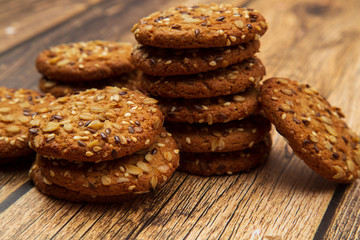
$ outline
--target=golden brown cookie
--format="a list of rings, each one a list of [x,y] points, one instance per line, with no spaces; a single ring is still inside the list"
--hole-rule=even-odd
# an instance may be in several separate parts
[[[179,163],[179,151],[173,138],[164,130],[152,145],[147,148],[128,156],[110,161],[98,163],[69,162],[64,160],[51,160],[39,155],[35,163],[40,167],[43,175],[48,180],[48,184],[54,183],[70,190],[79,192],[83,194],[107,196],[146,193],[152,190],[161,187],[172,175]]]
[[[265,74],[265,68],[258,58],[249,58],[237,64],[232,65],[225,68],[203,73],[192,75],[173,76],[165,77],[156,77],[144,74],[140,80],[141,89],[154,96],[158,96],[166,98],[187,98],[191,99],[198,98],[205,98],[238,93],[244,91],[248,88],[257,85]]]
[[[294,151],[306,164],[323,177],[330,180],[343,183],[353,182],[360,174],[360,163],[359,138],[347,125],[342,119],[344,117],[339,108],[333,107],[327,102],[325,98],[307,84],[300,84],[292,80],[281,78],[271,78],[264,82],[259,96],[259,100],[265,113],[268,118],[275,126],[279,133],[285,137]]]
[[[82,42],[58,45],[44,51],[39,54],[36,60],[36,66],[38,71],[49,79],[56,81],[66,82],[81,81],[92,81],[111,78],[135,69],[131,62],[131,58],[132,44],[108,41],[104,41],[96,40],[97,41]]]
[[[38,165],[35,164],[31,167],[29,176],[34,183],[37,189],[44,194],[50,196],[60,199],[63,199],[72,202],[78,202],[99,203],[112,203],[130,200],[139,195],[135,194],[129,194],[110,196],[103,196],[86,194],[68,189],[50,182],[42,173]]]
[[[242,8],[229,4],[200,4],[192,7],[180,6],[171,8],[161,12],[155,12],[148,16],[141,19],[132,29],[135,35],[136,40],[141,44],[165,48],[199,48],[220,47],[236,45],[253,40],[257,40],[267,31],[267,25],[263,16],[255,10],[247,8]]]
[[[249,58],[259,51],[260,43],[259,41],[252,41],[235,46],[215,48],[180,49],[167,49],[147,46],[139,45],[132,51],[132,58],[134,65],[140,69],[145,73],[155,76],[187,75],[201,72],[205,72],[221,68],[224,68],[228,66],[239,62],[247,58]]]
[[[271,138],[269,135],[265,140],[257,144],[250,148],[240,151],[221,153],[197,153],[181,152],[181,156],[179,170],[191,174],[206,176],[226,174],[232,174],[250,170],[257,166],[266,160],[268,156],[271,149]]]
[[[28,147],[28,141],[29,121],[30,123],[32,116],[43,113],[44,111],[51,101],[56,99],[50,95],[42,95],[36,91],[25,89],[9,89],[4,87],[0,87],[0,159],[0,163],[9,162],[15,157],[26,155],[34,151]]]
[[[158,104],[167,121],[172,122],[204,123],[208,123],[210,125],[214,123],[222,122],[222,123],[234,120],[240,120],[250,115],[258,112],[259,108],[257,100],[258,91],[252,88],[237,94],[211,98],[191,99],[169,99],[159,98],[159,103]]]
[[[105,196],[84,194],[80,192],[70,190],[63,187],[50,182],[47,178],[43,175],[41,170],[37,164],[34,164],[30,170],[29,174],[31,179],[39,191],[46,195],[56,197],[54,198],[62,199],[73,202],[77,202],[100,203],[113,203],[123,201],[128,201],[139,195],[137,194],[129,194],[109,196]]]
[[[39,88],[42,92],[49,93],[56,97],[60,97],[64,96],[68,94],[75,94],[85,90],[93,88],[102,89],[108,86],[125,87],[131,90],[135,90],[138,89],[139,79],[140,76],[139,71],[132,71],[132,72],[121,74],[120,76],[109,79],[99,80],[100,81],[82,82],[59,82],[53,81],[43,77],[39,81]]]
[[[265,137],[270,130],[271,126],[269,121],[260,115],[254,115],[246,118],[240,121],[237,120],[226,123],[217,123],[210,126],[204,124],[172,123],[167,123],[166,126],[167,130],[171,132],[179,147],[180,151],[189,152],[227,152],[243,150],[252,146],[264,140]]]
[[[164,118],[156,104],[156,100],[148,97],[137,91],[129,90],[125,88],[107,87],[102,90],[91,89],[75,95],[65,96],[54,101],[42,114],[36,115],[30,123],[31,128],[29,137],[31,146],[36,152],[42,155],[74,161],[84,161],[95,162],[109,160],[128,155],[150,145],[154,141],[156,136],[160,133]]]

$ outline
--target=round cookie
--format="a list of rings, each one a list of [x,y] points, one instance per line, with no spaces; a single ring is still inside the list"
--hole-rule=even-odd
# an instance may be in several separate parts
[[[111,78],[135,69],[131,62],[131,58],[132,44],[117,42],[95,40],[97,41],[82,42],[58,45],[44,51],[39,54],[36,60],[36,66],[38,71],[49,79],[56,81],[66,82],[81,81],[92,81]]]
[[[263,16],[255,10],[247,8],[241,8],[228,4],[198,4],[200,5],[190,7],[182,6],[174,7],[164,11],[153,13],[147,17],[142,18],[132,29],[138,42],[142,44],[158,47],[179,49],[186,48],[198,48],[221,47],[239,44],[253,40],[257,40],[267,31],[267,25]]]
[[[257,85],[265,74],[265,68],[258,58],[249,58],[237,64],[232,65],[225,68],[203,73],[201,73],[194,75],[189,75],[162,77],[156,77],[144,74],[140,80],[141,89],[154,96],[157,96],[169,98],[186,98],[190,99],[212,97],[233,94],[245,91],[248,88]]]
[[[257,95],[258,93],[256,89],[251,88],[243,92],[237,94],[210,98],[192,99],[168,99],[158,98],[159,101],[158,105],[165,116],[165,119],[170,122],[204,123],[206,122],[210,125],[214,123],[222,122],[222,123],[234,120],[240,120],[250,115],[258,112],[259,108],[257,100]]]
[[[129,89],[134,90],[138,89],[138,83],[140,75],[138,71],[131,71],[133,72],[126,73],[114,78],[97,81],[85,82],[76,82],[70,83],[53,81],[43,77],[39,80],[39,84],[38,86],[41,91],[46,93],[50,93],[56,97],[60,97],[64,96],[68,94],[75,94],[85,90],[93,88],[102,89],[107,86],[125,87]]]
[[[51,101],[56,99],[50,95],[42,95],[36,91],[25,89],[9,89],[4,87],[0,87],[0,163],[12,162],[13,158],[16,157],[26,155],[34,151],[28,146],[28,135],[29,123],[31,120],[32,116],[43,113]]]
[[[229,152],[242,150],[251,147],[259,142],[264,140],[265,137],[271,129],[271,125],[269,121],[260,115],[254,115],[246,118],[240,121],[235,120],[227,123],[219,123],[211,125],[212,126],[202,124],[172,123],[166,124],[167,131],[171,132],[179,147],[180,151],[189,152]]]
[[[113,203],[117,202],[130,200],[137,196],[136,194],[129,194],[109,196],[104,196],[84,194],[80,192],[70,190],[63,187],[50,182],[44,175],[43,177],[42,171],[38,165],[34,164],[30,170],[29,174],[31,179],[39,191],[46,195],[52,196],[59,199],[62,199],[73,202],[77,202],[100,203]]]
[[[275,126],[277,131],[287,139],[289,144],[297,155],[311,168],[320,175],[329,180],[344,183],[352,182],[358,178],[360,174],[360,163],[359,138],[347,125],[341,118],[344,117],[339,108],[332,107],[317,91],[313,89],[307,84],[300,84],[292,80],[280,78],[272,78],[265,81],[261,89],[259,100],[265,113],[268,118]]]
[[[107,87],[101,90],[91,89],[75,95],[71,95],[56,99],[41,115],[36,115],[30,123],[31,128],[29,137],[31,147],[38,153],[42,155],[74,161],[84,161],[95,162],[109,160],[128,155],[146,147],[154,141],[156,136],[160,133],[164,118],[156,104],[156,100],[148,97],[137,91],[129,90],[125,88]]]
[[[269,154],[271,147],[271,138],[269,135],[265,140],[257,144],[250,148],[240,151],[229,152],[223,153],[197,153],[181,152],[181,156],[180,165],[178,170],[191,174],[206,176],[228,174],[232,174],[250,170],[257,166],[266,160]]]
[[[164,130],[157,138],[155,143],[147,148],[128,156],[110,161],[98,163],[88,163],[70,162],[62,160],[52,160],[38,155],[36,163],[42,169],[42,173],[50,183],[54,183],[71,190],[80,192],[84,194],[107,196],[130,194],[146,193],[163,185],[172,175],[179,163],[179,151],[173,138]]]
[[[180,49],[167,49],[148,46],[139,45],[132,51],[132,58],[134,65],[140,69],[145,73],[155,76],[162,76],[185,75],[193,74],[201,72],[205,72],[221,68],[224,68],[228,66],[239,62],[247,58],[249,58],[259,51],[260,43],[259,41],[252,41],[235,46],[215,48]]]

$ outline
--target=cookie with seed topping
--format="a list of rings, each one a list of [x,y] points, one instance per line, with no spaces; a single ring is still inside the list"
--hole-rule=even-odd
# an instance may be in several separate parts
[[[164,77],[156,77],[144,74],[142,76],[139,82],[141,89],[154,96],[157,96],[171,98],[187,98],[191,99],[198,98],[214,97],[216,96],[233,94],[244,91],[248,88],[257,85],[265,74],[265,68],[258,58],[249,58],[237,64],[232,65],[225,68],[219,69],[213,71],[191,75],[184,75]]]
[[[106,79],[98,81],[84,82],[74,82],[70,83],[53,81],[46,78],[47,77],[43,77],[39,80],[39,84],[38,86],[41,91],[45,93],[49,93],[56,97],[60,97],[64,96],[68,94],[75,94],[85,90],[93,88],[102,89],[107,86],[125,87],[129,89],[134,90],[138,89],[140,75],[139,71],[132,71],[110,79]]]
[[[232,174],[251,170],[266,160],[269,154],[271,147],[271,137],[268,135],[265,140],[261,142],[256,144],[252,147],[239,151],[220,153],[201,153],[181,152],[181,156],[180,165],[178,170],[191,174],[206,176],[228,174]]]
[[[132,29],[136,39],[141,44],[165,48],[199,48],[220,47],[236,45],[253,40],[257,40],[267,31],[267,25],[265,19],[258,11],[248,8],[242,8],[234,6],[230,4],[198,4],[200,5],[190,7],[182,6],[174,7],[161,12],[155,12],[148,16],[141,19]]]
[[[235,120],[227,123],[217,123],[212,125],[179,123],[167,123],[166,126],[167,130],[171,132],[178,145],[180,150],[186,152],[227,152],[243,150],[252,146],[264,140],[265,137],[270,130],[271,126],[269,121],[260,115],[254,115],[246,118],[240,121]]]
[[[166,76],[192,74],[209,71],[221,68],[224,68],[228,66],[239,62],[247,58],[249,58],[259,51],[260,43],[259,41],[251,41],[249,42],[230,47],[210,48],[184,49],[168,49],[139,45],[132,51],[132,58],[134,65],[140,69],[145,73],[155,76]]]
[[[220,122],[222,123],[234,120],[240,120],[250,115],[258,112],[259,108],[257,97],[258,91],[252,87],[243,92],[236,94],[210,98],[192,99],[169,99],[159,98],[159,103],[158,104],[167,121],[172,122],[202,123],[212,124]]]
[[[358,178],[360,174],[360,162],[359,137],[350,129],[342,118],[344,117],[339,108],[333,107],[329,104],[325,98],[307,84],[300,84],[292,80],[281,78],[272,78],[265,81],[261,89],[259,96],[259,100],[265,113],[268,118],[275,126],[278,132],[286,138],[296,154],[311,168],[320,175],[329,180],[344,183],[348,183],[352,182]]]
[[[10,162],[14,158],[20,156],[26,155],[34,151],[28,146],[28,135],[29,123],[33,115],[41,114],[51,101],[56,99],[50,95],[42,95],[34,90],[24,89],[9,89],[5,87],[0,87],[0,163]]]
[[[179,164],[179,151],[173,138],[166,131],[162,131],[156,139],[156,141],[147,148],[128,156],[106,162],[94,163],[71,162],[62,160],[52,160],[38,155],[35,163],[40,167],[48,185],[53,183],[71,190],[90,195],[110,196],[128,194],[135,194],[146,193],[154,189],[160,188],[171,176]]]
[[[100,203],[112,203],[129,200],[137,196],[136,194],[129,194],[108,196],[104,196],[84,194],[80,192],[70,190],[66,188],[50,182],[42,173],[42,171],[37,164],[34,164],[30,170],[29,175],[37,189],[42,193],[49,196],[52,196],[58,199],[61,199],[73,202],[77,202]]]
[[[43,51],[38,56],[36,60],[36,66],[38,71],[49,79],[56,81],[66,82],[81,81],[93,81],[111,78],[130,71],[134,70],[134,66],[131,62],[131,58],[132,44],[129,43],[106,41],[95,40],[93,41],[72,43],[68,44],[62,44]]]
[[[155,137],[160,133],[164,117],[156,104],[156,100],[148,97],[137,91],[128,90],[127,88],[107,87],[101,90],[92,89],[72,95],[59,98],[50,104],[50,106],[40,114],[33,117],[30,123],[30,145],[39,154],[72,161],[86,161],[93,162],[109,160],[131,154],[149,145],[155,141]]]

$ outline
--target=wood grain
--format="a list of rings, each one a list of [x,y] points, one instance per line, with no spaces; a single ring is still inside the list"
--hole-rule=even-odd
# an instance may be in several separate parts
[[[74,16],[84,11],[93,5],[99,2],[101,0],[81,0],[79,1],[63,0],[48,1],[44,0],[30,0],[28,1],[15,0],[11,1],[2,1],[1,4],[2,7],[0,11],[0,53],[20,43],[25,41],[38,34],[40,34],[53,26],[65,21]],[[17,19],[13,17],[17,15]]]
[[[358,202],[360,187],[358,181],[346,188],[329,182],[316,175],[300,160],[294,155],[283,139],[274,133],[274,145],[269,160],[261,167],[251,172],[238,175],[205,178],[178,173],[159,191],[139,198],[134,201],[109,205],[73,204],[44,196],[29,184],[27,175],[28,165],[18,166],[8,166],[0,168],[0,210],[0,239],[77,239],[81,238],[90,239],[257,239],[313,239],[358,239],[360,232],[359,221],[360,206]],[[267,77],[282,76],[309,83],[314,86],[335,105],[342,106],[348,122],[357,133],[360,129],[360,112],[357,105],[360,101],[360,96],[357,91],[360,87],[360,45],[360,13],[360,1],[351,0],[344,3],[339,0],[300,1],[256,0],[241,1],[231,0],[234,4],[257,8],[269,21],[269,29],[261,41],[261,51],[258,55],[267,67]],[[154,11],[181,4],[190,5],[207,1],[151,0],[132,0],[118,1],[114,0],[50,1],[39,0],[21,1],[4,1],[0,2],[0,29],[16,25],[16,34],[6,36],[4,31],[0,33],[0,84],[10,87],[24,87],[36,89],[39,76],[34,67],[34,60],[37,54],[45,48],[59,43],[97,39],[119,40],[135,42],[130,29],[138,19]]]

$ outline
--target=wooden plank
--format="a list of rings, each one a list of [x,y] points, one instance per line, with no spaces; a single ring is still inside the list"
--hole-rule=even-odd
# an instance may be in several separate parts
[[[0,174],[0,204],[17,189],[22,185],[29,180],[28,173],[28,171],[30,167],[33,160],[32,156],[28,156],[30,157],[24,157],[20,159],[20,162],[13,164],[8,164],[1,167]]]
[[[338,208],[324,237],[324,239],[354,239],[359,238],[360,234],[360,203],[359,199],[360,193],[360,184],[357,180],[352,186],[348,187]]]
[[[309,170],[286,146],[285,142],[275,135],[275,143],[270,159],[264,166],[250,173],[232,176],[203,178],[177,173],[161,192],[128,203],[109,205],[72,204],[47,198],[33,189],[28,192],[0,214],[0,238],[59,238],[136,238],[140,239],[169,238],[216,238],[251,239],[277,237],[284,239],[309,239],[313,238],[336,188],[336,184],[325,181]],[[260,56],[267,68],[268,76],[284,76],[308,82],[317,88],[336,105],[342,106],[347,116],[349,124],[359,131],[359,113],[357,106],[360,97],[356,91],[360,84],[356,79],[359,75],[360,63],[358,58],[360,51],[358,44],[360,36],[358,24],[360,17],[356,10],[360,7],[357,0],[349,1],[345,7],[341,1],[292,1],[286,2],[275,0],[267,1],[259,0],[246,2],[234,1],[239,5],[246,4],[257,9],[267,17],[270,27],[263,39]],[[35,70],[33,60],[38,52],[46,47],[64,42],[86,40],[97,38],[113,40],[134,40],[130,31],[132,25],[141,17],[157,9],[179,4],[193,4],[206,1],[157,1],[157,5],[150,1],[137,0],[135,1],[110,1],[102,2],[83,13],[36,36],[30,40],[0,55],[0,83],[10,87],[20,86],[36,88],[38,75]],[[332,239],[345,239],[358,236],[359,232],[358,206],[357,199],[359,185],[356,181],[346,192],[328,232],[324,237]],[[3,193],[13,192],[20,188],[26,179],[26,171],[22,171],[18,182],[12,182]],[[5,184],[12,176],[0,170]]]
[[[44,0],[31,0],[27,1],[15,0],[10,1],[0,1],[0,53],[48,29],[84,11],[95,4],[102,0],[81,0],[79,1],[63,0],[48,1]]]

